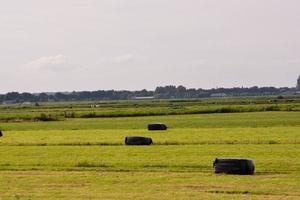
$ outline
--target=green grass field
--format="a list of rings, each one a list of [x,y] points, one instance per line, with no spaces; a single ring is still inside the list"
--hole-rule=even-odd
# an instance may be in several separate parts
[[[58,121],[42,122],[0,122],[0,129],[4,131],[4,136],[0,138],[0,199],[22,199],[26,200],[41,199],[300,199],[300,112],[296,111],[284,112],[255,112],[152,116],[101,118],[70,118]],[[256,167],[255,175],[249,176],[214,174],[212,164],[216,157],[243,157],[253,159]],[[124,146],[124,137],[138,135],[153,137],[154,144],[150,146]],[[170,128],[166,131],[149,132],[146,128],[147,124],[153,122],[165,122]]]
[[[57,121],[72,118],[104,118],[127,117],[153,116],[193,114],[226,113],[256,112],[273,111],[300,111],[300,98],[296,96],[291,98],[279,99],[274,97],[265,98],[267,97],[253,98],[235,98],[213,99],[204,99],[174,100],[128,101],[89,102],[85,102],[77,103],[73,102],[65,103],[61,102],[51,103],[41,103],[37,106],[34,104],[25,105],[21,104],[9,105],[0,105],[0,121],[5,122],[39,121]]]

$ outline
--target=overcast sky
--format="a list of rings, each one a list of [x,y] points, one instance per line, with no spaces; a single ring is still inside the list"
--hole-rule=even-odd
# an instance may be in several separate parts
[[[283,86],[294,87],[300,71],[300,0],[155,0],[28,0],[24,1],[16,0],[0,0],[0,93],[5,93],[11,91],[26,92],[116,89],[149,89],[154,90],[156,86],[171,85],[183,85],[189,88],[237,87],[262,86]]]

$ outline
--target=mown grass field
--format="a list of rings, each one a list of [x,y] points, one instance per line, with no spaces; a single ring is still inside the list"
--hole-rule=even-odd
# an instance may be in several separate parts
[[[45,122],[40,121],[6,122],[0,122],[0,129],[4,131],[4,136],[0,138],[0,199],[140,199],[300,199],[300,111],[277,111],[270,112],[217,113],[211,114],[176,115],[125,117],[77,118],[68,118],[64,120]],[[212,164],[215,157],[243,157],[253,159],[256,167],[255,175],[249,176],[214,174]],[[150,146],[124,146],[124,136],[139,135],[152,137],[155,143]],[[146,127],[149,122],[165,122],[171,128],[166,131],[148,132]]]

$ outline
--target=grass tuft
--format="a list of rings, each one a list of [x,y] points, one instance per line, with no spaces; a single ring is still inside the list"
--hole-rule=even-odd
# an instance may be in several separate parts
[[[76,163],[75,167],[91,168],[105,168],[110,167],[104,164],[96,163],[92,163],[88,161],[78,161],[80,162]]]

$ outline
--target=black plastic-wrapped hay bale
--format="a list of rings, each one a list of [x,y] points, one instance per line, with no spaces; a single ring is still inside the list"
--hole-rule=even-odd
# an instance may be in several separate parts
[[[129,136],[125,138],[125,144],[128,145],[151,145],[153,142],[151,138],[144,137],[138,136]]]
[[[234,174],[243,175],[253,175],[255,167],[253,162],[251,159],[235,158],[216,158],[213,164],[215,174],[216,173]]]
[[[165,124],[161,123],[151,123],[153,124],[148,124],[148,130],[167,130],[167,126]]]
[[[0,137],[4,136],[3,135],[2,131],[0,129]]]

